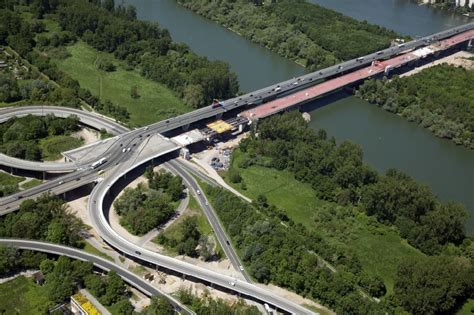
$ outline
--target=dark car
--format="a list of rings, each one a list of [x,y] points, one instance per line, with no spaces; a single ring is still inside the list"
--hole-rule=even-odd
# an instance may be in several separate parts
[[[141,252],[139,251],[135,251],[136,254],[141,255]]]

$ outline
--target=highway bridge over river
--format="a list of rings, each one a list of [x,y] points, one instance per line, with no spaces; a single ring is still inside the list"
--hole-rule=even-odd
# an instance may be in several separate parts
[[[143,249],[118,235],[110,226],[106,217],[104,205],[105,197],[118,181],[137,167],[149,161],[179,150],[181,147],[178,141],[165,137],[171,133],[178,133],[222,117],[232,124],[241,125],[293,107],[340,88],[375,75],[386,74],[393,69],[462,45],[471,45],[474,37],[474,22],[459,27],[421,38],[308,74],[221,102],[221,106],[209,106],[134,130],[129,130],[117,123],[92,113],[77,112],[77,110],[51,107],[46,110],[59,116],[66,115],[72,111],[78,116],[82,123],[97,129],[104,128],[118,135],[104,142],[97,142],[97,146],[108,145],[102,150],[89,149],[99,153],[74,162],[57,164],[23,161],[0,155],[0,164],[8,167],[36,171],[69,173],[28,190],[0,199],[0,215],[16,210],[23,199],[36,197],[45,192],[59,194],[98,180],[97,171],[102,170],[106,172],[104,180],[97,183],[89,198],[89,211],[94,227],[102,238],[113,247],[127,256],[139,261],[143,261],[212,285],[273,306],[284,312],[300,314],[311,314],[312,312],[294,303],[260,288],[246,281],[237,281],[230,277]],[[46,107],[35,107],[13,108],[0,112],[0,121],[4,121],[16,113],[44,115]],[[195,138],[196,142],[209,137],[208,128],[202,128],[200,132],[202,136]],[[96,168],[90,168],[90,162],[103,158],[103,163]]]

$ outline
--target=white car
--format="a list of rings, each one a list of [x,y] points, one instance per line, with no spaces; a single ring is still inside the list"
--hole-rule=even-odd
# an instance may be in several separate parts
[[[244,271],[244,267],[241,265],[240,264],[239,269],[242,271]]]
[[[201,194],[200,190],[196,190],[197,195],[201,195]]]

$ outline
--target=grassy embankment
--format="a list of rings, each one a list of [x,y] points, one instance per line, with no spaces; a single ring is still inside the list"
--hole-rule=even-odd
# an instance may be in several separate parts
[[[22,184],[21,183],[21,188],[25,190],[28,189],[32,188],[36,186],[37,186],[42,183],[42,181],[38,179],[34,178],[30,180]]]
[[[44,161],[48,161],[57,160],[61,158],[61,152],[63,152],[79,147],[83,144],[83,140],[75,137],[63,135],[53,136],[40,140],[39,145],[41,149],[42,153],[42,157]]]
[[[17,185],[25,180],[25,178],[23,177],[11,175],[6,173],[2,171],[1,173],[0,171],[0,186]]]
[[[0,172],[0,190],[1,190],[8,194],[9,189],[7,189],[7,186],[15,186],[16,188],[15,192],[19,190],[25,190],[36,186],[42,183],[42,181],[34,178],[30,180],[25,182],[26,179],[24,177],[11,175],[7,173],[3,172]]]
[[[339,211],[333,211],[333,204],[318,199],[310,185],[298,182],[290,172],[257,166],[252,166],[245,169],[238,168],[239,163],[243,160],[244,154],[237,149],[233,155],[233,168],[238,169],[246,186],[246,190],[243,190],[240,184],[233,184],[226,178],[227,182],[235,188],[252,199],[256,198],[259,194],[265,195],[270,203],[285,211],[290,218],[297,223],[301,223],[309,229],[317,229],[329,243],[343,249],[346,252],[354,252],[360,260],[364,270],[370,274],[380,276],[386,285],[388,293],[392,293],[397,265],[402,261],[410,257],[421,258],[425,256],[409,245],[400,237],[396,231],[384,226],[355,209],[349,210],[355,216],[338,215]]]
[[[89,253],[90,254],[102,257],[113,262],[114,260],[112,257],[104,253],[91,245],[87,242],[84,242],[85,244],[84,248],[82,250]]]
[[[19,276],[19,277],[0,285],[0,314],[17,314],[30,315],[42,314],[47,312],[50,302],[43,287],[35,284],[31,278],[27,278],[23,276]]]
[[[127,108],[130,115],[130,125],[135,126],[140,126],[156,122],[168,117],[170,112],[171,114],[183,113],[190,110],[172,91],[159,83],[148,80],[141,76],[138,70],[126,70],[125,65],[110,54],[99,52],[80,40],[73,45],[66,47],[71,56],[62,60],[55,60],[60,69],[68,74],[80,83],[81,87],[88,89],[94,95],[98,97],[103,101],[109,100],[116,104]],[[117,66],[116,71],[110,72],[101,71],[97,67],[97,61],[102,58],[109,60]],[[137,86],[140,97],[135,99],[131,97],[131,86]]]

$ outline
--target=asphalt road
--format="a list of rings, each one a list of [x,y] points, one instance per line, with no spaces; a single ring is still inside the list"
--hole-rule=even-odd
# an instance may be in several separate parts
[[[0,124],[14,117],[23,117],[29,115],[43,116],[53,114],[56,116],[65,118],[74,115],[78,117],[82,124],[98,130],[105,129],[110,133],[116,135],[124,133],[129,131],[129,129],[105,116],[94,113],[72,108],[53,106],[34,105],[34,106],[11,107],[0,109]],[[0,164],[10,167],[27,170],[51,172],[68,172],[76,170],[79,166],[75,163],[40,162],[24,160],[8,156],[4,154],[0,153]]]
[[[97,169],[93,170],[89,168],[79,170],[73,173],[12,196],[0,199],[0,209],[5,211],[8,206],[25,198],[30,198],[49,190],[58,189],[59,186],[78,185],[90,182],[92,174],[101,169],[109,169],[128,160],[133,154],[136,146],[151,133],[161,133],[188,125],[192,123],[218,115],[226,111],[244,106],[255,105],[267,99],[281,96],[310,85],[317,81],[369,64],[374,60],[387,58],[398,54],[409,49],[413,49],[429,45],[434,41],[448,37],[474,28],[474,22],[459,27],[422,38],[397,46],[387,49],[306,75],[273,85],[257,91],[224,101],[222,107],[214,108],[209,106],[138,129],[127,132],[117,137],[114,144],[104,155],[108,160]],[[117,235],[106,222],[103,211],[102,204],[105,195],[112,184],[140,163],[135,163],[130,167],[124,169],[119,166],[102,182],[97,185],[93,191],[89,200],[89,210],[95,227],[103,239],[114,247],[130,256],[188,275],[255,298],[292,313],[305,314],[311,312],[291,302],[276,296],[251,284],[234,279],[140,248]],[[122,154],[122,147],[134,147],[129,155]],[[222,230],[221,239],[225,241],[226,237]],[[78,182],[73,185],[73,180]],[[238,263],[238,259],[232,263]]]
[[[299,314],[314,314],[309,310],[300,306],[293,302],[282,298],[257,286],[199,267],[190,264],[167,256],[162,255],[140,247],[125,239],[113,230],[108,222],[104,213],[103,204],[104,199],[110,188],[120,178],[138,166],[153,158],[153,156],[149,156],[138,160],[134,163],[126,167],[119,167],[115,169],[100,183],[95,187],[90,196],[89,201],[89,214],[93,227],[98,233],[109,245],[123,253],[136,259],[143,261],[169,269],[184,275],[189,276],[234,292],[242,294],[290,313]]]
[[[21,249],[37,251],[62,256],[68,256],[68,257],[84,261],[92,262],[96,267],[101,269],[104,271],[114,271],[126,282],[148,296],[162,296],[166,297],[176,310],[188,314],[195,314],[190,310],[184,306],[174,298],[164,293],[143,279],[124,268],[110,261],[100,257],[75,248],[51,243],[31,240],[13,239],[0,239],[0,244]]]
[[[182,177],[187,186],[193,193],[204,212],[222,248],[229,259],[235,270],[241,273],[247,282],[251,283],[252,281],[251,277],[246,272],[231,242],[231,239],[227,236],[223,227],[213,208],[207,199],[202,189],[194,178],[186,171],[179,161],[175,160],[172,160],[164,164],[176,174]]]

